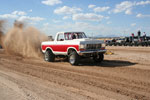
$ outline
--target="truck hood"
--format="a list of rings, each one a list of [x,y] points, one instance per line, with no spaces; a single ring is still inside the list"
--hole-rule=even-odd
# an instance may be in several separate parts
[[[104,43],[104,41],[103,40],[99,40],[87,38],[82,38],[84,39],[75,39],[72,41],[77,41],[81,43],[79,44],[95,44]]]

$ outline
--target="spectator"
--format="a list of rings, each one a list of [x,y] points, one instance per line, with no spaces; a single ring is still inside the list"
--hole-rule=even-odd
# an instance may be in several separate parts
[[[146,33],[144,31],[143,34],[144,42],[146,39]]]
[[[139,30],[137,33],[139,38],[141,35],[141,31]]]
[[[134,33],[130,34],[132,35],[132,43],[134,40]]]

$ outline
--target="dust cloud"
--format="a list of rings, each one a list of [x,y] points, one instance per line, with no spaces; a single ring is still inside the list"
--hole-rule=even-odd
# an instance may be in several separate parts
[[[48,37],[44,34],[39,31],[39,30],[34,27],[26,27],[25,28],[24,23],[16,21],[15,20],[14,25],[7,33],[5,33],[2,39],[2,47],[3,47],[5,52],[8,54],[20,56],[25,57],[33,57],[37,58],[42,57],[41,48],[41,42],[44,41],[48,40]]]
[[[4,20],[0,20],[0,45],[2,45],[2,39],[4,34],[3,31],[3,26],[5,21]]]

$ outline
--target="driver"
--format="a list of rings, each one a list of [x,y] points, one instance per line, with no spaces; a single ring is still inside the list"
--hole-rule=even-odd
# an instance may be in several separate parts
[[[76,37],[74,33],[72,36],[72,39],[76,39]]]

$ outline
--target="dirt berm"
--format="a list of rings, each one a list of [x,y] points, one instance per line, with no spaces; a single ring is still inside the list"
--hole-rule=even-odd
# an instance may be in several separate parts
[[[81,66],[72,66],[67,62],[62,61],[58,60],[56,62],[52,63],[45,62],[43,59],[37,58],[26,58],[13,55],[4,54],[4,50],[0,50],[0,100],[135,100],[150,100],[150,48],[148,47],[108,47],[108,49],[115,53],[112,55],[105,55],[105,61],[100,64],[96,63],[92,61],[81,61]]]

